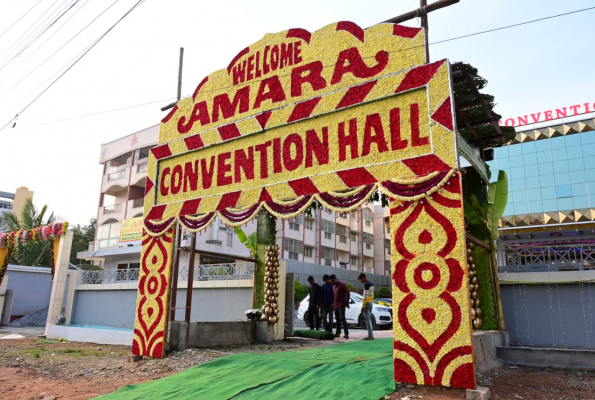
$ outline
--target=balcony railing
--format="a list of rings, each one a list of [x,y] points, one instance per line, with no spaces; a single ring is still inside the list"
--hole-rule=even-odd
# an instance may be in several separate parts
[[[147,171],[148,167],[148,163],[144,162],[146,163],[141,164],[137,164],[137,173],[138,173],[142,172]]]
[[[144,199],[135,199],[134,201],[133,199],[132,207],[135,208],[140,208],[144,206]]]
[[[118,171],[107,175],[107,179],[108,181],[112,181],[123,178],[125,175],[126,170],[121,170],[123,171]]]
[[[553,245],[531,246],[507,246],[498,250],[499,256],[499,264],[498,268],[499,272],[547,272],[570,271],[595,270],[595,245],[584,245]]]
[[[224,280],[252,279],[254,270],[254,263],[239,263],[233,264],[199,265],[194,268],[193,281]],[[139,277],[139,269],[130,269],[126,270],[113,270],[91,271],[84,271],[83,276],[83,283],[88,284],[119,283],[134,281],[138,281]],[[187,282],[188,278],[188,267],[180,267],[178,275],[178,282]]]
[[[122,203],[103,207],[103,213],[105,214],[109,214],[118,213],[121,211]]]

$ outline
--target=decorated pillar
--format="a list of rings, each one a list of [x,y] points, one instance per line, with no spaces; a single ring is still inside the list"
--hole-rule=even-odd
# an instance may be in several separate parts
[[[55,238],[51,238],[50,249],[50,256],[52,264],[51,275],[53,281],[48,310],[47,320],[44,335],[47,334],[48,325],[57,325],[62,312],[64,301],[64,296],[66,285],[67,275],[70,263],[70,256],[73,237],[73,231],[67,231],[64,236],[58,234]]]
[[[393,301],[395,312],[395,320],[393,324],[395,381],[402,382],[463,388],[475,388],[475,376],[469,308],[465,234],[464,230],[460,176],[457,172],[443,172],[444,179],[432,185],[431,179],[418,179],[402,190],[399,199],[390,203],[390,220],[392,243]]]

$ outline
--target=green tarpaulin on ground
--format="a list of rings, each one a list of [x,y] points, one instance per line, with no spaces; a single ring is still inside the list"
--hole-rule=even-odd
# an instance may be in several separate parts
[[[99,397],[103,400],[165,399],[270,399],[274,398],[297,399],[379,399],[395,390],[392,361],[392,338],[385,338],[372,341],[358,341],[311,349],[263,354],[246,353],[227,356],[186,370],[168,377],[138,385],[128,385],[115,392]]]

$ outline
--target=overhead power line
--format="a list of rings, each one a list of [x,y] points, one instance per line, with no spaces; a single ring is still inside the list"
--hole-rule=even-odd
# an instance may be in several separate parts
[[[53,57],[56,54],[77,37],[93,23],[113,6],[120,0],[116,0],[98,15],[84,27],[59,48],[26,75],[9,89],[0,96],[2,98],[37,70]],[[17,70],[15,70],[5,78],[3,82],[4,82]],[[64,66],[59,69],[58,72],[67,66],[72,60]],[[81,8],[87,4],[86,2]],[[46,83],[44,82],[42,85]],[[37,90],[38,88],[34,89]]]
[[[11,25],[3,32],[0,34],[0,38],[1,37],[6,33],[22,19],[31,11],[34,10],[32,9],[42,1],[40,0],[39,0],[26,12]]]
[[[583,12],[593,10],[595,9],[595,7],[589,7],[587,8],[581,9],[559,14],[518,23],[473,33],[438,41],[429,43],[429,45],[434,45],[466,38],[516,27],[542,21],[569,15]],[[23,128],[43,125],[75,119],[113,112],[157,103],[171,100],[174,98],[169,98],[158,101],[130,106],[89,114],[57,120],[50,121],[33,125],[25,126]],[[424,45],[420,45],[402,49],[390,53],[393,53],[410,50],[414,48],[426,46]],[[6,123],[0,130],[1,131],[19,116],[17,115]],[[215,89],[218,91],[222,89],[234,87],[233,86],[229,86]],[[254,83],[263,80],[263,79],[251,81]],[[30,103],[21,113],[30,105],[33,103]],[[200,92],[203,93],[207,93],[211,91]],[[331,65],[327,65],[324,67],[333,66]]]
[[[140,0],[131,8],[114,24],[104,33],[73,63],[63,72],[47,87],[36,97],[26,106],[13,118],[9,121],[0,130],[1,131],[26,110],[59,80],[63,76],[71,69],[91,50],[113,29],[125,18],[144,2],[146,0]]]

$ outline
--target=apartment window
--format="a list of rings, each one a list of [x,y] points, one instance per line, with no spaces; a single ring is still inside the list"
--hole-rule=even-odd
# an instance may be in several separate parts
[[[219,225],[219,230],[222,231],[226,231],[228,230],[227,226],[223,225]]]
[[[374,239],[372,234],[366,233],[364,231],[363,236],[363,240],[365,244],[366,249],[371,249],[372,247],[373,241]]]
[[[311,219],[306,219],[305,222],[305,228],[309,230],[313,230],[313,220]]]
[[[289,259],[292,260],[298,260],[298,253],[293,252],[289,252]]]
[[[109,220],[102,225],[98,227],[97,238],[99,241],[99,248],[116,247],[118,243],[120,232],[120,222],[113,220]]]
[[[373,217],[373,213],[370,209],[366,208],[364,208],[362,212],[363,212],[363,219],[365,223],[365,226],[369,226],[368,227],[372,225]]]
[[[391,268],[391,261],[389,260],[385,260],[385,270],[389,272],[390,274]]]
[[[339,239],[341,243],[347,243],[347,239],[350,235],[350,228],[346,226],[340,224],[336,224],[336,233],[339,237]]]
[[[302,241],[286,238],[285,241],[285,247],[287,251],[291,254],[292,253],[300,254],[302,253],[303,243]]]
[[[326,261],[328,261],[329,262],[324,264],[327,265],[331,265],[330,262],[331,261],[334,259],[335,259],[335,253],[333,248],[326,247],[322,246],[321,248],[322,258]]]
[[[342,212],[338,213],[338,216],[341,218],[347,218],[347,217],[346,213]]]
[[[391,253],[391,243],[389,239],[385,239],[385,249],[386,249],[388,254],[390,255]]]
[[[353,266],[357,266],[358,264],[358,257],[356,256],[351,256],[351,265]]]
[[[351,240],[352,242],[356,242],[357,240],[357,233],[353,232],[351,232]]]
[[[299,231],[300,224],[302,224],[302,217],[301,215],[293,218],[291,218],[289,220],[289,229],[292,230]]]
[[[305,247],[304,250],[304,256],[312,259],[313,249],[312,247]]]
[[[335,231],[335,223],[327,220],[322,219],[321,222],[321,227],[324,234],[325,239],[330,239],[333,237],[331,236]]]
[[[116,274],[116,281],[118,281],[133,280],[134,272],[130,272],[131,269],[136,270],[140,269],[140,263],[119,263],[121,264],[117,264],[117,268],[118,272]]]

